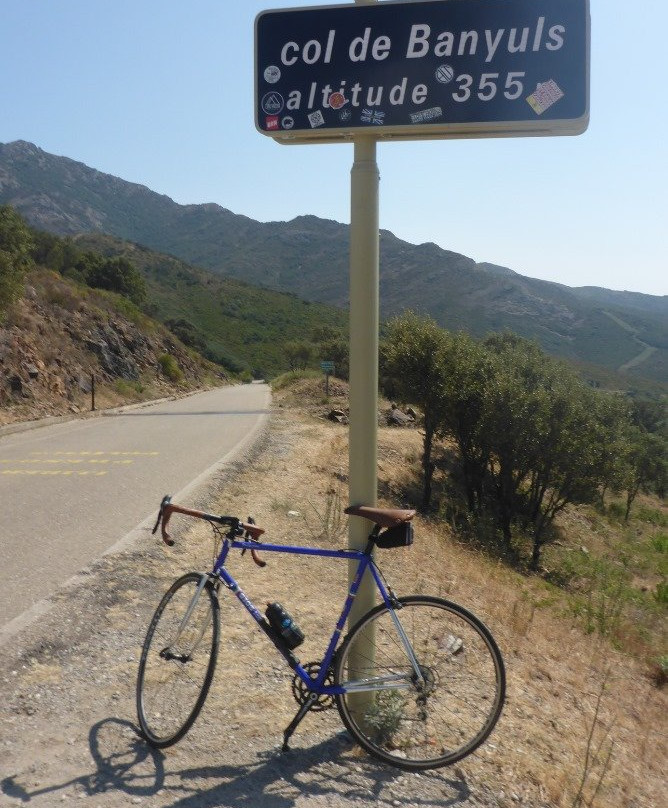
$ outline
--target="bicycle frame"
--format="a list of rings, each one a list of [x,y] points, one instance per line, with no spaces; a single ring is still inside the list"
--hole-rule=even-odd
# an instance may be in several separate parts
[[[224,565],[231,549],[273,552],[357,561],[358,565],[342,610],[322,660],[317,678],[313,679],[292,652],[276,643],[276,647],[309,690],[319,695],[335,696],[348,692],[362,692],[395,688],[402,680],[406,687],[413,687],[416,681],[423,682],[423,676],[407,637],[395,611],[395,601],[386,588],[372,557],[370,547],[365,550],[344,549],[332,550],[231,539],[225,536],[221,550],[214,564],[212,572],[203,574],[203,580],[217,578],[233,593],[262,629],[273,639],[266,619],[244,592]],[[377,588],[385,605],[389,610],[401,641],[416,678],[408,679],[404,674],[391,674],[373,679],[347,683],[345,687],[324,684],[326,678],[363,577],[367,569],[371,572]],[[193,600],[194,605],[204,586],[198,588]]]

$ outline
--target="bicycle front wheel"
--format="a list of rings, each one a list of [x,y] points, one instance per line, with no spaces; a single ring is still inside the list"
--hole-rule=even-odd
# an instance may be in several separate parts
[[[348,691],[336,697],[341,718],[355,739],[373,756],[402,769],[419,770],[441,767],[456,762],[477,748],[491,732],[501,712],[505,695],[505,673],[501,654],[490,632],[480,620],[463,608],[443,599],[425,596],[411,596],[399,599],[400,607],[391,612],[384,604],[371,610],[352,628],[342,646],[335,665],[335,683]],[[400,621],[401,629],[396,624],[393,615]]]
[[[163,597],[151,621],[143,647],[139,666],[137,686],[137,711],[142,734],[151,745],[161,748],[174,744],[184,736],[196,719],[204,703],[212,681],[218,652],[220,631],[219,604],[213,584],[208,579],[201,589],[201,573],[191,572],[176,580]]]

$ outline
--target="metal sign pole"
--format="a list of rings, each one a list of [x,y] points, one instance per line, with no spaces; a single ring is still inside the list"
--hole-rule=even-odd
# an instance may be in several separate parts
[[[372,137],[356,136],[354,144],[354,162],[351,173],[350,280],[350,406],[349,463],[350,503],[374,506],[377,499],[377,436],[378,372],[379,292],[379,174],[376,158],[376,140]],[[371,526],[365,519],[353,518],[350,523],[351,546],[364,549]],[[367,602],[363,605],[364,593],[361,589],[353,611],[365,613],[372,604]]]
[[[379,173],[376,156],[377,142],[374,137],[357,135],[354,139],[354,162],[351,172],[350,276],[349,465],[349,500],[351,504],[377,505],[377,422],[378,388],[379,298]],[[374,659],[374,633],[371,629],[350,655],[348,676],[352,679],[365,677],[364,666]],[[375,605],[375,586],[368,571],[362,581],[349,618],[349,625],[353,625]],[[349,522],[349,539],[351,547],[364,550],[372,525],[366,520],[354,516]],[[357,694],[356,710],[363,711],[371,694]],[[353,580],[356,563],[349,564],[349,583]],[[359,4],[366,4],[377,0],[355,0]]]
[[[351,504],[377,505],[377,429],[378,375],[379,287],[379,174],[376,158],[376,140],[372,137],[356,136],[354,143],[354,162],[351,173],[350,282],[350,364],[349,499]],[[375,590],[372,578],[368,570],[359,588],[349,620],[351,626],[375,604]],[[373,636],[370,631],[365,638],[366,649],[360,644],[350,659],[349,677],[364,677],[363,667],[373,660]],[[349,531],[350,547],[365,549],[371,525],[367,520],[353,516],[350,521]],[[350,563],[349,582],[353,577],[356,563]],[[366,694],[360,694],[359,709],[363,709]]]

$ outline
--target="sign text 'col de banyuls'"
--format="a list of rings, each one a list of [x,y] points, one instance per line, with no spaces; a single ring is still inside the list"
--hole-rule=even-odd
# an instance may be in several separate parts
[[[326,6],[261,12],[255,22],[255,113],[257,130],[282,142],[335,142],[370,129],[375,136],[402,139],[579,134],[586,130],[589,113],[589,0],[428,0],[424,2],[386,2],[364,5]]]

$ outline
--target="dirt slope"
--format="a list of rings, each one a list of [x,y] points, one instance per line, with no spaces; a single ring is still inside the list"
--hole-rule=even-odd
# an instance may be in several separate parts
[[[120,308],[122,301],[98,290],[82,290],[53,272],[38,269],[28,275],[25,294],[0,320],[0,425],[45,417],[87,412],[93,404],[91,390],[94,376],[96,409],[182,392],[206,385],[207,380],[217,375],[217,383],[221,382],[220,369],[195,357],[163,326],[131,310],[125,315]],[[160,357],[170,355],[176,368],[171,379],[160,366]]]

